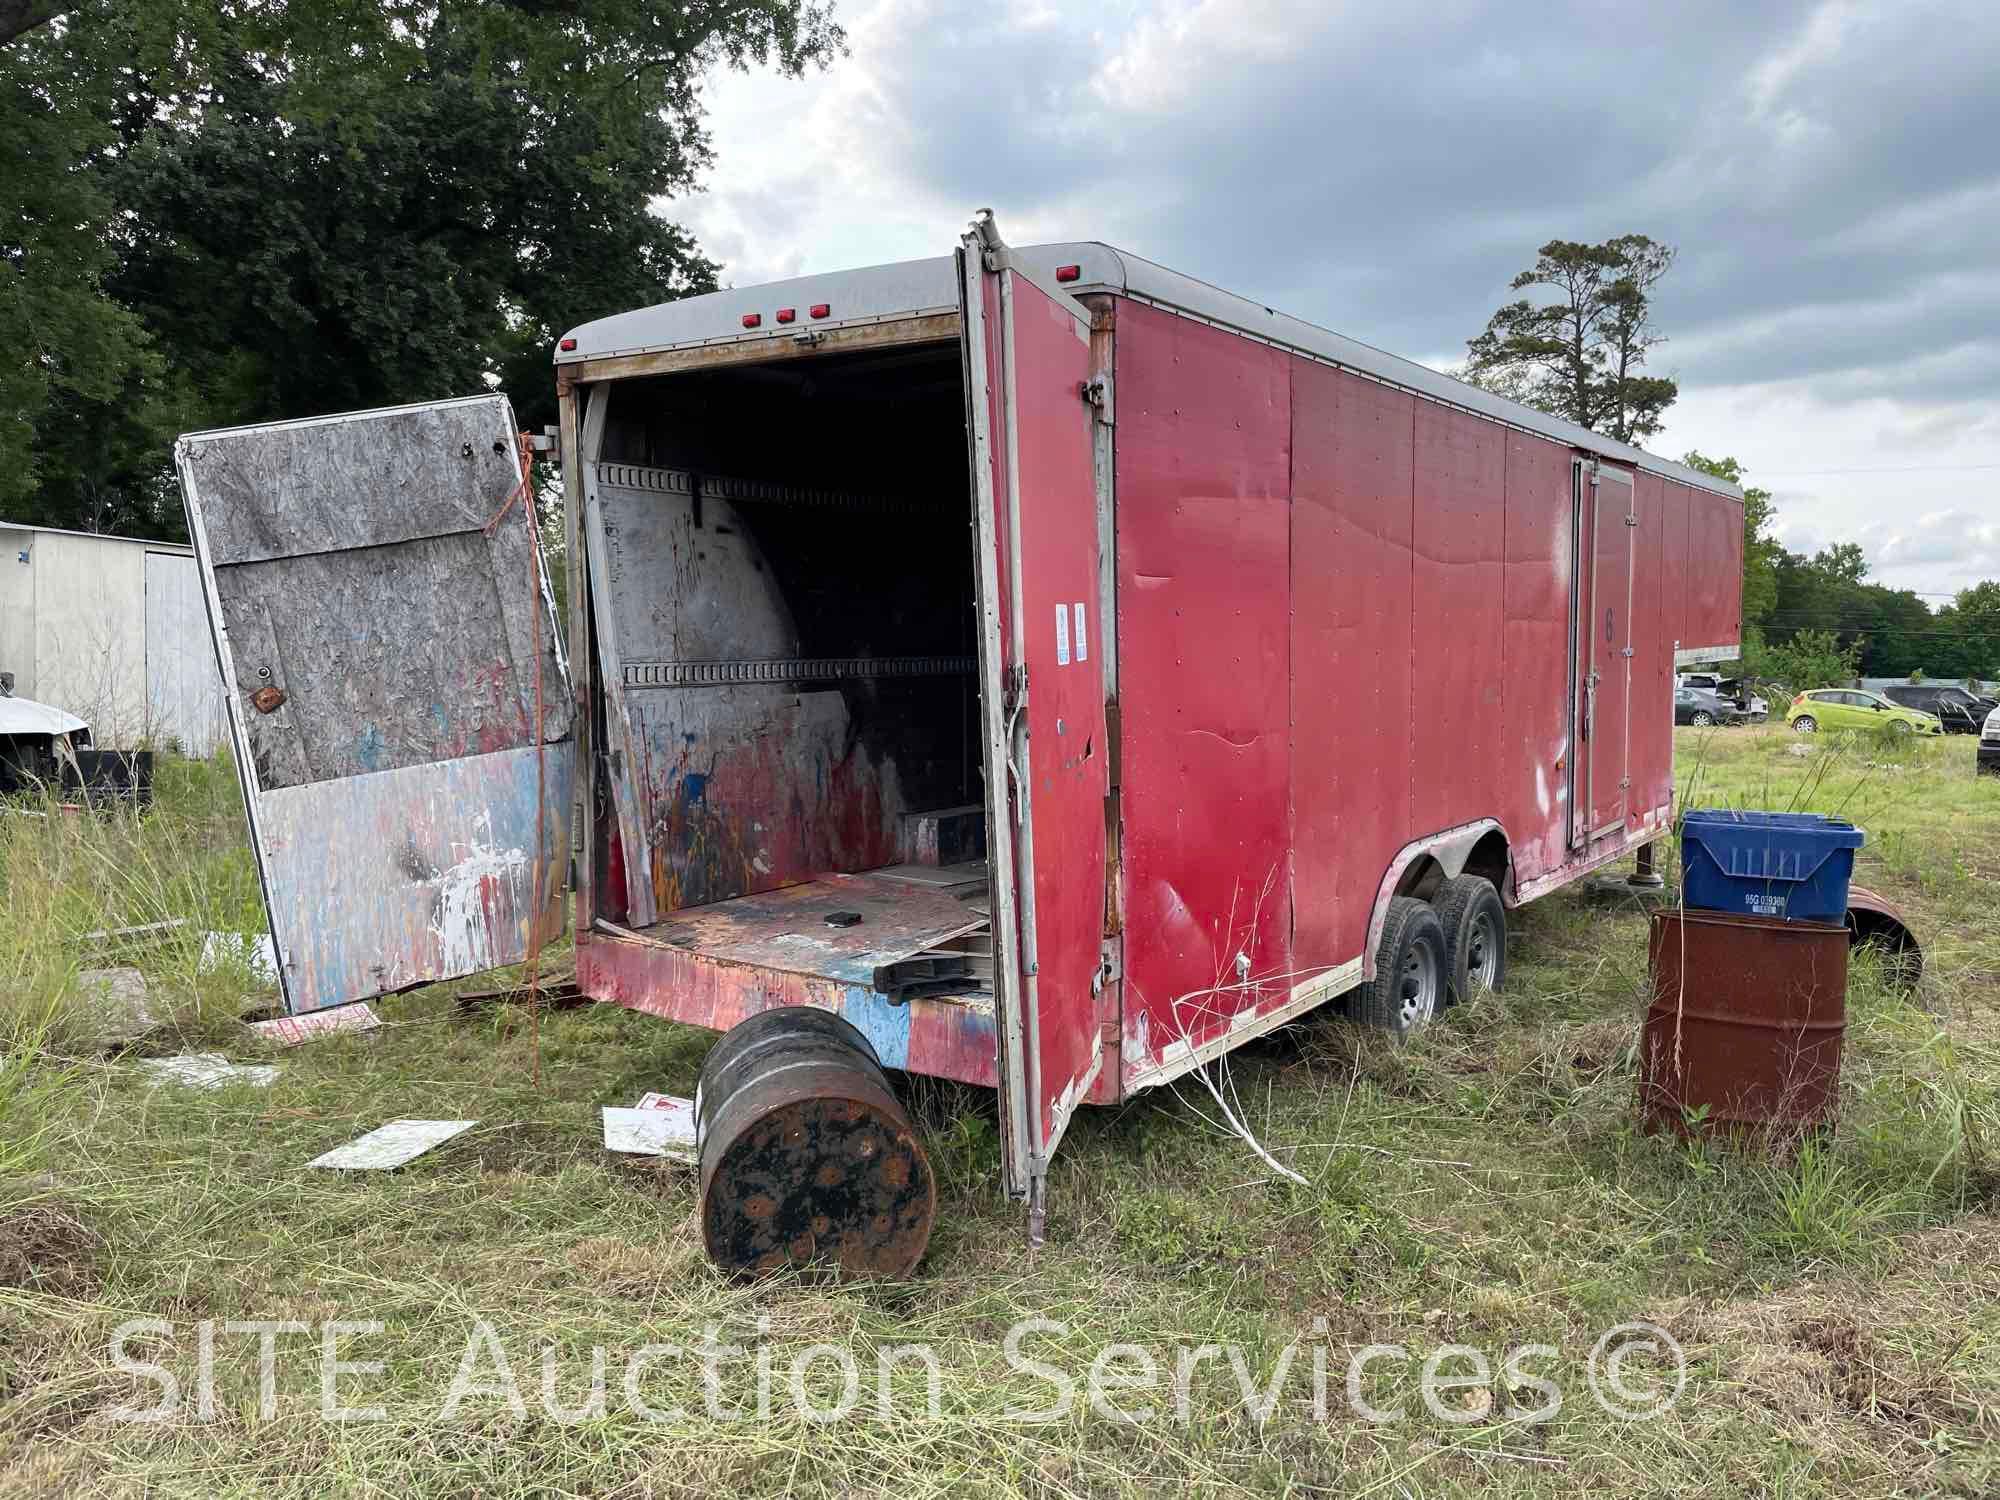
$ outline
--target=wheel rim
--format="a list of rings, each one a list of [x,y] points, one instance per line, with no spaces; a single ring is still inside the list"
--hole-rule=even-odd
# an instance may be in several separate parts
[[[1497,985],[1501,940],[1491,914],[1482,910],[1474,916],[1466,935],[1468,984],[1473,990],[1492,989]]]
[[[1906,735],[1912,733],[1912,727],[1907,722],[1899,721],[1895,721],[1891,727],[1893,732],[1900,735]]]
[[[1712,725],[1714,721],[1711,715],[1705,712],[1697,712],[1692,719],[1692,723],[1698,727],[1704,727]]]
[[[1804,734],[1809,734],[1816,731],[1816,723],[1810,716],[1802,716],[1794,722],[1795,731]]]
[[[1398,1002],[1398,1022],[1401,1029],[1407,1031],[1431,1018],[1437,1009],[1438,966],[1435,954],[1429,945],[1418,943],[1412,945],[1404,961],[1399,979]]]

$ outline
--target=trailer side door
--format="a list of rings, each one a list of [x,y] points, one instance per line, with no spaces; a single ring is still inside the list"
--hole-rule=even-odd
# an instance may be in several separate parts
[[[189,435],[177,443],[177,464],[222,671],[226,704],[288,1012],[299,1014],[521,961],[534,941],[560,930],[573,770],[570,684],[522,479],[512,407],[499,395]]]
[[[994,940],[1006,1174],[1010,1191],[1029,1197],[1036,1224],[1047,1163],[1074,1109],[1105,1062],[1096,1011],[1104,923],[1108,744],[1100,655],[1108,623],[1097,616],[1099,557],[1088,312],[1020,266],[983,217],[959,251],[971,473],[975,510],[987,809],[991,827]]]
[[[1631,697],[1633,561],[1637,517],[1632,473],[1587,460],[1577,466],[1583,566],[1579,580],[1579,724],[1582,743],[1579,783],[1573,805],[1572,843],[1580,849],[1601,835],[1624,828],[1629,798],[1629,709]]]

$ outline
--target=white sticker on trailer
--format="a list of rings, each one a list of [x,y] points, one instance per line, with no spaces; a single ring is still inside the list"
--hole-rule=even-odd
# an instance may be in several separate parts
[[[1055,608],[1056,628],[1056,656],[1058,665],[1069,665],[1071,661],[1069,631],[1069,610],[1066,604],[1057,604]]]
[[[1088,658],[1087,645],[1085,603],[1078,602],[1073,605],[1074,621],[1074,655],[1077,662],[1085,662]]]

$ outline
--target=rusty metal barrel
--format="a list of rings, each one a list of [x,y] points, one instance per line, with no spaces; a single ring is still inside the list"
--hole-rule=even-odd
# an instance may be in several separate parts
[[[930,1164],[867,1038],[849,1022],[826,1010],[797,1005],[759,1012],[727,1032],[703,1064],[696,1104],[702,1228],[708,1254],[726,1272],[755,1276],[809,1264],[834,1265],[847,1274],[901,1276],[913,1271],[926,1247],[935,1216],[936,1190]]]
[[[1846,924],[1779,920],[1689,909],[1654,912],[1649,945],[1653,987],[1639,1058],[1642,1113],[1648,1130],[1715,1132],[1778,1141],[1832,1120],[1835,1109],[1845,1026],[1848,938]]]

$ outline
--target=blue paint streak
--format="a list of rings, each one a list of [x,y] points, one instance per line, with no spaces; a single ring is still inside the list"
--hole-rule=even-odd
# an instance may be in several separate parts
[[[368,771],[380,770],[387,750],[386,742],[379,728],[371,725],[363,731],[355,747],[356,757]]]
[[[875,1049],[880,1062],[885,1068],[906,1069],[908,1065],[911,1018],[911,1008],[908,1004],[892,1005],[884,996],[870,988],[856,986],[845,989],[840,1014],[866,1036]]]
[[[690,771],[683,776],[680,789],[680,799],[684,805],[704,801],[708,776],[704,773]]]

